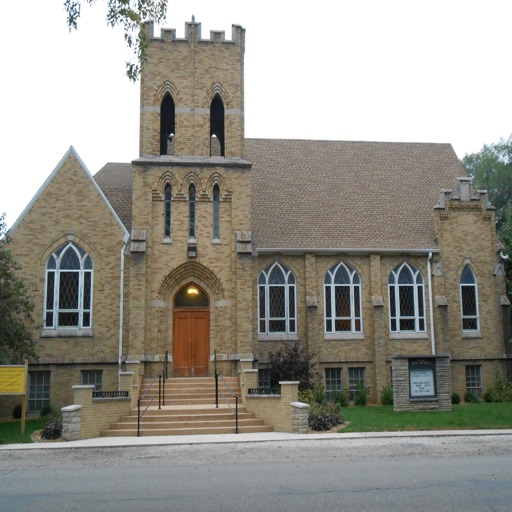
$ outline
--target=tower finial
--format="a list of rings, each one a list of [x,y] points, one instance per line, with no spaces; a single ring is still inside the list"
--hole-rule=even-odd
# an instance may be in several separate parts
[[[195,23],[195,17],[196,16],[192,15],[192,23]]]

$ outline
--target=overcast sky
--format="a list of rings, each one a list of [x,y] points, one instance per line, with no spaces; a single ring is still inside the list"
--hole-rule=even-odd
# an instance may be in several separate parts
[[[210,29],[226,30],[226,39],[231,39],[231,24],[239,24],[246,28],[245,80],[245,125],[247,137],[429,142],[451,143],[459,157],[479,150],[484,143],[496,142],[512,133],[512,75],[511,0],[317,0],[311,3],[294,0],[169,0],[166,28],[176,28],[178,37],[184,37],[184,25],[193,15],[202,25],[202,37],[209,38]],[[68,33],[62,0],[24,0],[2,4],[3,27],[0,36],[3,70],[0,86],[1,116],[1,150],[0,212],[5,212],[10,227],[72,144],[93,175],[108,161],[128,162],[138,157],[139,87],[126,79],[124,63],[131,55],[125,47],[122,32],[106,27],[104,0],[92,7],[84,5],[77,32]]]

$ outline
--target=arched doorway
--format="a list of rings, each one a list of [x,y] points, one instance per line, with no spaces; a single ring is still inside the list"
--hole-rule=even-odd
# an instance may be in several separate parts
[[[179,291],[175,297],[173,319],[173,356],[174,376],[179,377],[204,377],[208,376],[210,346],[209,333],[210,318],[209,311],[209,300],[207,294],[197,285],[190,283]]]

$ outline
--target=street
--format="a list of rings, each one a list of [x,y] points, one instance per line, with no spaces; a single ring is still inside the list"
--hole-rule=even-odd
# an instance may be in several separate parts
[[[512,508],[512,435],[368,439],[329,439],[327,434],[325,439],[196,445],[116,447],[112,448],[8,450],[0,452],[0,508],[1,512],[46,511],[191,511],[358,511],[373,510],[398,512],[415,510],[480,512],[484,511],[509,512]]]

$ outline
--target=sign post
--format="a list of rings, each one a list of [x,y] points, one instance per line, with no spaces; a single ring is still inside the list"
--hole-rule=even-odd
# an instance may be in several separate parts
[[[5,395],[22,395],[22,400],[21,433],[25,433],[26,411],[26,407],[28,383],[28,362],[26,359],[24,365],[18,365],[0,366],[0,394]]]

